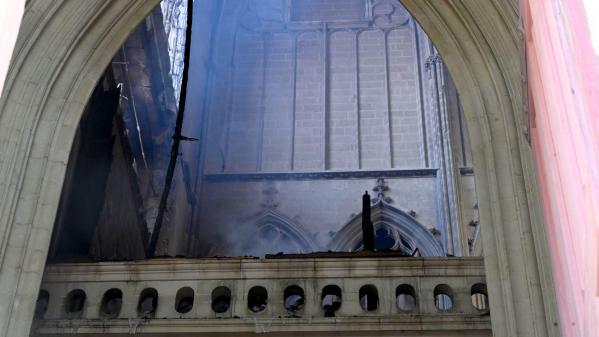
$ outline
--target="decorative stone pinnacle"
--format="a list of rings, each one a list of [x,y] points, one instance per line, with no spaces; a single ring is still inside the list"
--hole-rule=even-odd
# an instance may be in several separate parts
[[[389,187],[386,184],[384,178],[378,178],[375,186],[373,189],[374,192],[376,192],[376,197],[371,199],[371,203],[374,204],[378,203],[379,201],[383,201],[387,203],[391,203],[393,202],[392,198],[386,195],[386,192],[389,191]]]
[[[278,192],[273,182],[268,182],[267,185],[262,192],[263,194],[263,200],[261,204],[261,206],[265,209],[275,210],[278,206],[277,196]]]

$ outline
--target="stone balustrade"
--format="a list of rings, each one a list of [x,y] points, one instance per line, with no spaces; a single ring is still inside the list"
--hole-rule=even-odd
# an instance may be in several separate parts
[[[385,332],[410,331],[415,337],[435,332],[448,336],[459,335],[469,331],[477,336],[491,336],[483,258],[433,257],[420,258],[404,257],[364,258],[298,258],[264,259],[242,258],[158,259],[132,262],[70,263],[50,264],[46,268],[36,311],[33,334],[67,335],[85,333],[90,335],[179,332],[181,336],[200,332],[212,336],[224,333],[228,336],[236,333],[277,332],[281,334],[316,331],[323,334],[343,331],[363,336],[375,331]]]

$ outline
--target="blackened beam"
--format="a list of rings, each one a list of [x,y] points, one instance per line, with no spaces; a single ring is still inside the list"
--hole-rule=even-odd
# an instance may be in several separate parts
[[[155,223],[149,243],[147,247],[146,255],[149,259],[154,256],[157,244],[160,234],[169,193],[171,187],[178,156],[179,149],[181,140],[192,140],[181,134],[183,121],[184,117],[187,89],[189,67],[193,10],[193,0],[187,0],[187,21],[183,71],[182,77],[180,99],[172,145],[171,154],[161,198]]]
[[[363,251],[374,251],[375,246],[374,241],[374,231],[373,224],[371,220],[370,196],[369,195],[367,190],[363,196],[362,209],[362,224],[363,242],[364,246]]]

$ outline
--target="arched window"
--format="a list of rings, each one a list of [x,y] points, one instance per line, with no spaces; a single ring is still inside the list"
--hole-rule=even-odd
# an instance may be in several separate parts
[[[177,312],[183,314],[189,312],[193,308],[194,298],[194,292],[192,288],[188,287],[183,287],[177,291],[175,302],[175,308]]]
[[[140,293],[137,310],[140,317],[148,318],[152,317],[155,313],[157,308],[158,300],[158,293],[156,289],[152,288],[146,288]]]
[[[231,292],[229,288],[223,286],[219,286],[212,291],[212,310],[216,313],[224,313],[228,311],[230,307],[231,299]]]
[[[306,253],[318,250],[317,246],[313,243],[312,238],[308,232],[304,230],[301,225],[277,212],[269,209],[265,211],[253,219],[240,226],[239,231],[236,235],[237,240],[232,243],[228,242],[215,246],[209,255],[242,255],[263,256],[266,254],[275,254],[280,252],[287,253]]]
[[[379,202],[371,207],[371,216],[375,231],[375,249],[379,251],[391,250],[404,252],[409,255],[414,254],[417,250],[420,255],[427,256],[445,256],[444,251],[440,243],[426,228],[407,213],[384,202]],[[352,218],[333,238],[329,249],[335,251],[356,251],[361,250],[363,245],[362,238],[361,213]]]
[[[112,288],[105,292],[102,300],[100,312],[101,316],[108,318],[117,318],[119,315],[122,308],[122,302],[123,294],[121,290],[116,288]]]
[[[81,316],[85,304],[86,298],[86,294],[83,290],[79,289],[74,290],[70,291],[65,300],[64,308],[68,318],[77,318]]]
[[[396,289],[396,304],[398,309],[403,312],[413,312],[416,308],[416,297],[414,288],[410,285],[406,284],[400,284]]]
[[[474,307],[478,310],[483,312],[489,310],[488,296],[486,284],[481,283],[477,283],[472,286],[471,291],[471,302]]]
[[[342,301],[342,295],[341,288],[335,285],[327,285],[322,289],[321,303],[325,318],[326,317],[335,317],[335,312],[341,307]]]
[[[380,223],[375,226],[375,249],[378,251],[400,251],[410,255],[416,248],[412,242],[410,242],[400,234],[398,230],[384,223]],[[353,247],[352,251],[358,251],[363,249],[363,240],[360,238],[358,242]]]
[[[300,312],[304,306],[305,298],[304,291],[301,287],[297,286],[290,286],[285,289],[284,294],[284,305],[287,311],[293,314]]]
[[[35,308],[34,317],[36,319],[43,319],[45,314],[46,313],[48,308],[49,300],[50,295],[48,291],[42,288],[39,292],[38,297]]]
[[[359,297],[360,305],[364,311],[369,311],[367,312],[373,311],[377,309],[379,300],[377,288],[373,285],[365,285],[360,288],[359,293]]]
[[[249,290],[248,295],[248,302],[247,300],[248,309],[256,313],[260,312],[266,309],[268,300],[268,294],[267,290],[263,287],[259,286],[255,286]]]
[[[440,311],[448,311],[452,309],[454,304],[453,303],[453,291],[450,286],[444,284],[440,284],[435,287],[434,292],[435,307]]]

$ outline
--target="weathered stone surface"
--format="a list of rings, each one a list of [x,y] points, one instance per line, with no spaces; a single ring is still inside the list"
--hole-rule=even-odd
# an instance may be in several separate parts
[[[215,333],[246,334],[264,324],[262,332],[278,333],[282,336],[314,332],[326,335],[335,331],[350,334],[357,331],[363,334],[388,334],[400,331],[416,336],[442,333],[446,336],[460,336],[472,334],[479,336],[491,336],[489,316],[473,307],[470,296],[473,285],[485,282],[482,258],[383,258],[370,257],[366,258],[311,258],[264,260],[236,258],[208,259],[171,259],[124,263],[60,264],[48,266],[41,287],[50,293],[49,309],[33,335],[84,333],[124,334],[132,332],[130,322],[138,326],[136,334],[164,333],[168,325],[168,332],[184,335],[197,332],[208,335]],[[123,307],[118,319],[106,320],[99,315],[98,310],[104,292],[112,287],[123,291]],[[88,294],[81,319],[69,320],[65,318],[63,298],[73,289],[81,289]],[[323,287],[331,284],[339,285],[343,302],[333,318],[325,318],[321,305]],[[154,319],[140,319],[138,308],[139,295],[145,288],[155,288],[159,294],[157,311]],[[291,316],[284,306],[283,292],[290,286],[299,286],[305,293],[305,306]],[[413,312],[401,312],[396,304],[396,288],[401,284],[408,284],[413,287],[417,305]],[[359,305],[359,288],[367,284],[377,287],[380,303],[375,311],[365,312]],[[232,295],[231,309],[215,314],[210,305],[213,290],[220,286],[228,287]],[[438,284],[447,284],[452,290],[453,308],[446,312],[440,312],[435,306],[433,292]],[[255,286],[264,287],[269,294],[265,310],[255,313],[248,308],[248,290]],[[190,286],[195,294],[192,310],[182,315],[175,311],[178,290]]]
[[[0,336],[24,336],[28,335],[51,233],[72,141],[86,101],[109,61],[129,34],[158,1],[124,1],[55,1],[31,0],[28,5],[0,104],[0,215]],[[494,336],[559,336],[545,234],[539,206],[532,152],[523,131],[526,119],[522,106],[522,90],[518,32],[518,11],[516,1],[438,1],[402,0],[438,47],[460,92],[473,151],[472,155],[478,196],[484,246],[486,278],[489,288]],[[166,323],[162,331],[171,327]]]

